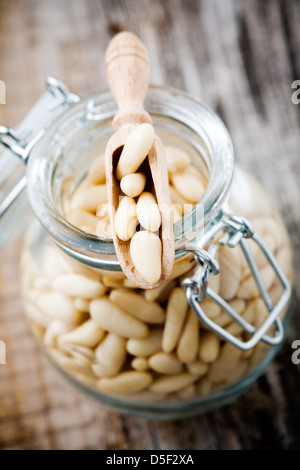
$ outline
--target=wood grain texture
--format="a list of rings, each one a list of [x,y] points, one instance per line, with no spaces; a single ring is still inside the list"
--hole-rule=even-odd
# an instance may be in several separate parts
[[[104,52],[109,40],[117,32],[125,29],[135,32],[146,44],[152,64],[151,79],[153,83],[176,87],[189,91],[216,110],[227,124],[234,142],[237,160],[255,174],[275,200],[287,225],[295,250],[296,288],[299,293],[300,257],[300,181],[299,105],[291,104],[292,82],[300,78],[300,3],[296,0],[276,1],[244,0],[78,0],[63,2],[56,0],[0,0],[0,77],[7,85],[7,105],[0,105],[0,123],[15,126],[43,91],[45,76],[56,75],[67,83],[70,89],[82,94],[105,87]],[[0,449],[298,449],[300,445],[300,428],[299,367],[291,363],[291,342],[300,338],[299,301],[288,337],[281,351],[264,376],[234,403],[220,410],[192,419],[169,422],[154,422],[109,412],[76,391],[62,379],[42,357],[26,325],[18,292],[18,246],[9,246],[0,256],[0,337],[7,344],[7,365],[0,367]]]

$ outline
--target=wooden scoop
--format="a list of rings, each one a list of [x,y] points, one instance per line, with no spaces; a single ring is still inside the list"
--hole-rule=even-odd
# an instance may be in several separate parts
[[[161,215],[162,221],[159,234],[162,244],[162,264],[161,277],[156,284],[150,284],[141,277],[132,262],[130,254],[130,241],[121,241],[116,234],[114,221],[116,210],[119,204],[119,197],[123,194],[120,189],[120,183],[115,176],[115,170],[123,147],[129,135],[136,126],[142,123],[152,123],[150,116],[143,108],[143,104],[149,84],[149,64],[147,51],[142,42],[133,34],[129,32],[122,32],[112,39],[106,51],[106,76],[113,95],[118,105],[119,110],[113,121],[114,134],[110,139],[106,147],[105,160],[110,220],[116,253],[124,274],[139,287],[145,289],[150,289],[158,287],[166,281],[171,273],[174,261],[174,246],[173,225],[170,208],[170,201],[168,177],[164,148],[159,138],[155,135],[154,141],[147,158],[148,162],[142,163],[142,171],[146,173],[147,181],[152,181],[150,189],[156,198]]]

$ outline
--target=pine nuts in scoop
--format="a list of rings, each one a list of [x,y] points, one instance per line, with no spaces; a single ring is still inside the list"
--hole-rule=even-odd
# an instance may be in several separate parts
[[[123,257],[130,254],[131,261],[139,276],[145,281],[151,285],[157,284],[162,274],[162,242],[160,238],[162,234],[157,235],[155,234],[160,228],[162,219],[156,197],[149,191],[143,192],[146,185],[153,188],[152,173],[148,170],[148,176],[141,172],[135,173],[147,158],[154,141],[154,130],[152,126],[144,123],[136,126],[129,135],[126,141],[118,161],[116,171],[116,179],[113,188],[120,180],[120,195],[125,194],[116,208],[114,226],[117,238],[117,243],[119,243],[118,239],[125,242],[131,240],[128,252],[124,253],[123,251],[117,252],[119,257],[121,252]],[[136,224],[137,220],[145,231],[140,234],[136,230]],[[132,268],[130,273],[135,271]],[[149,168],[149,161],[147,164]]]

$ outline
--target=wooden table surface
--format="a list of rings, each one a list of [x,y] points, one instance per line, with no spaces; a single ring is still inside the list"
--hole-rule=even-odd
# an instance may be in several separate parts
[[[300,180],[299,105],[291,103],[292,82],[300,78],[300,1],[244,0],[72,0],[0,0],[0,79],[6,82],[7,90],[6,105],[0,105],[0,124],[16,126],[44,90],[44,80],[50,74],[59,77],[74,91],[83,94],[106,87],[103,64],[104,52],[110,38],[122,29],[131,30],[140,36],[148,48],[152,65],[151,82],[187,90],[216,110],[227,124],[234,142],[237,160],[256,175],[275,200],[287,225],[295,249],[296,289],[299,288],[300,262]],[[0,449],[283,449],[300,449],[300,412],[299,377],[300,367],[291,363],[291,343],[300,336],[299,302],[288,336],[279,354],[263,377],[230,406],[192,419],[157,422],[135,417],[122,416],[104,409],[71,387],[42,357],[24,320],[18,288],[18,244],[3,249],[0,260],[0,337],[7,345],[7,364],[0,366]]]

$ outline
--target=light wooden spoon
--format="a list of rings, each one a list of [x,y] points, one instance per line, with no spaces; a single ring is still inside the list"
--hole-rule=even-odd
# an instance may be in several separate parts
[[[115,248],[118,259],[125,275],[139,287],[145,289],[152,289],[160,286],[167,280],[172,270],[174,259],[174,246],[173,225],[170,208],[170,201],[168,177],[164,148],[159,138],[155,135],[153,144],[145,161],[142,165],[142,171],[146,173],[147,181],[152,180],[151,191],[156,198],[161,215],[162,222],[159,233],[162,244],[162,264],[161,277],[158,282],[153,285],[144,280],[133,265],[130,254],[130,241],[122,241],[117,236],[114,222],[116,210],[119,204],[119,198],[122,194],[119,181],[115,178],[115,169],[123,147],[129,135],[138,124],[145,123],[152,123],[150,116],[143,108],[143,104],[149,84],[149,65],[148,56],[145,46],[133,33],[123,32],[114,37],[109,44],[105,54],[106,66],[106,76],[113,95],[118,105],[119,110],[113,121],[113,128],[115,132],[106,146],[105,159],[109,209],[110,213],[110,220]]]

